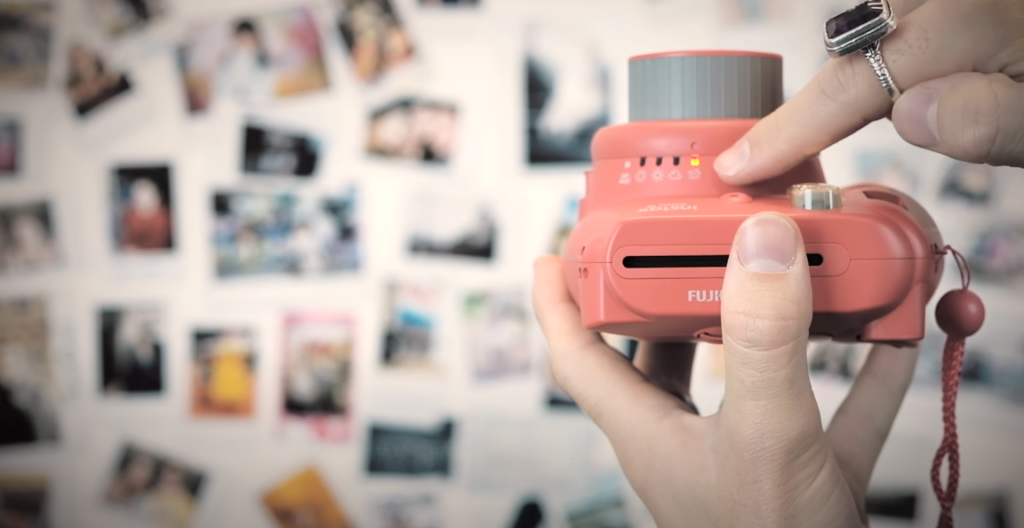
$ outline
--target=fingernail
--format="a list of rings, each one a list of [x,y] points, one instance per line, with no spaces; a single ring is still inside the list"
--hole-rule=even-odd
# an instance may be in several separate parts
[[[715,170],[719,175],[730,176],[736,175],[743,169],[747,162],[750,154],[750,148],[748,140],[744,139],[720,154],[715,161],[714,166]]]
[[[797,239],[796,234],[790,223],[777,215],[764,214],[751,217],[742,224],[737,235],[737,254],[741,265],[747,270],[756,272],[779,273],[789,271],[795,262],[797,253]]]
[[[893,109],[893,121],[899,123],[901,135],[910,143],[924,147],[934,146],[939,143],[937,117],[938,96],[935,92],[925,87],[918,87],[908,91],[899,98]]]

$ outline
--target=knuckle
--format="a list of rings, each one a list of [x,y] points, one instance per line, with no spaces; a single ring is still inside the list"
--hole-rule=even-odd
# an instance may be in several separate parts
[[[799,309],[792,299],[782,299],[763,296],[754,301],[738,307],[723,308],[722,314],[723,332],[735,346],[747,351],[757,353],[767,353],[792,347],[806,339],[809,326],[809,317],[805,310]]]
[[[832,105],[845,105],[857,94],[858,74],[856,66],[849,56],[829,61],[818,73],[816,86],[823,99]]]
[[[1000,109],[998,90],[992,77],[987,77],[978,83],[977,89],[979,93],[973,97],[967,97],[961,111],[961,119],[963,134],[961,139],[964,158],[972,162],[985,162],[991,158],[997,146],[1000,134]]]

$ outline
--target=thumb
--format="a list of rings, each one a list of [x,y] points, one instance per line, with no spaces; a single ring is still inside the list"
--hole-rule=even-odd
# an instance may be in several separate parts
[[[742,418],[789,428],[812,417],[820,429],[820,422],[808,375],[806,349],[812,313],[812,295],[807,260],[799,228],[790,218],[779,214],[765,213],[749,217],[738,230],[726,271],[722,294],[722,322],[726,367],[726,396],[722,410],[727,413],[738,412]]]
[[[1018,83],[1003,74],[960,73],[918,84],[904,93],[895,104],[892,113],[892,120],[898,133],[908,142],[967,162],[1003,165],[1024,166],[1024,84]]]

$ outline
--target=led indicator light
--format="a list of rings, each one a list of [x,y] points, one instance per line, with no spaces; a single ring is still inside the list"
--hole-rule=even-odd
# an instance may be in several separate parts
[[[696,167],[700,166],[700,161],[699,157],[695,156],[693,156],[690,161],[691,166]]]

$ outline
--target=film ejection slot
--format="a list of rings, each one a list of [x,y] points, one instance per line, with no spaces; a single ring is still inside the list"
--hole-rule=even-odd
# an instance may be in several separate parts
[[[730,255],[660,255],[658,256],[628,256],[623,258],[623,266],[628,269],[689,268],[726,268]],[[807,254],[808,264],[813,267],[820,266],[825,262],[821,254],[813,253]]]

